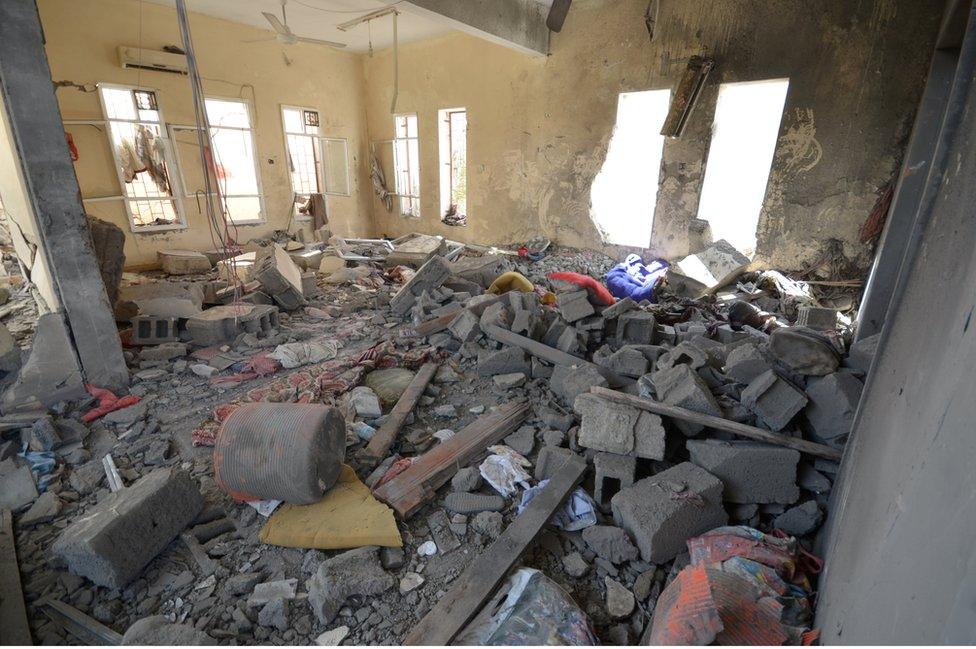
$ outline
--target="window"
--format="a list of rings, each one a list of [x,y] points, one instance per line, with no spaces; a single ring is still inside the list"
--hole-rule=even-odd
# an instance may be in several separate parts
[[[400,197],[400,206],[401,216],[420,218],[420,173],[418,123],[416,115],[399,115],[395,118],[395,135],[393,144],[395,179],[395,191]]]
[[[670,89],[623,93],[619,95],[616,124],[608,149],[606,160],[591,189],[591,215],[606,243],[646,248],[650,245],[665,138],[660,133],[669,109]]]
[[[724,239],[748,256],[755,254],[756,232],[777,141],[789,83],[788,79],[777,80],[744,83],[724,84],[720,86],[698,217],[709,221],[714,239]]]
[[[224,202],[228,219],[235,224],[259,223],[264,221],[264,211],[251,117],[248,102],[237,99],[212,98],[208,97],[205,101],[213,148],[212,164],[218,184],[217,189]],[[192,200],[201,192],[205,191],[205,181],[200,161],[200,150],[195,126],[171,125],[180,165],[182,182],[185,197]]]
[[[448,109],[439,111],[440,161],[441,166],[440,177],[441,216],[446,222],[458,224],[464,223],[467,214],[466,205],[466,139],[467,119],[465,109]]]
[[[99,84],[99,93],[111,148],[123,194],[124,203],[133,231],[161,230],[184,227],[184,220],[173,190],[173,159],[170,141],[167,134],[155,91],[133,87]]]
[[[290,175],[296,216],[308,200],[310,194],[317,193],[346,196],[350,196],[347,143],[345,139],[324,137],[320,135],[321,126],[319,113],[315,109],[283,105],[282,113]]]

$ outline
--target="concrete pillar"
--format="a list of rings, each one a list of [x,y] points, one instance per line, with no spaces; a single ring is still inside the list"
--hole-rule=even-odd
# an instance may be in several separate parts
[[[45,50],[40,20],[34,0],[6,0],[0,3],[0,88],[4,114],[0,138],[0,155],[16,172],[16,177],[0,177],[0,191],[15,198],[9,202],[17,211],[13,218],[26,225],[25,238],[36,238],[30,253],[34,258],[31,278],[44,298],[46,311],[61,312],[77,357],[65,359],[65,363],[79,362],[85,382],[116,390],[126,387],[129,379],[117,329],[96,258],[76,176],[69,154]]]

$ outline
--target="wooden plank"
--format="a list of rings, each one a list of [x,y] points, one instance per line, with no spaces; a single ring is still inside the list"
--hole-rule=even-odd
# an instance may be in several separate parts
[[[704,414],[644,398],[594,386],[589,390],[592,394],[611,401],[657,414],[724,431],[750,439],[786,447],[805,453],[830,460],[839,461],[842,457],[842,452],[828,446],[792,437],[714,416]]]
[[[374,496],[392,507],[402,518],[407,519],[423,504],[434,497],[435,491],[478,454],[515,430],[528,417],[529,404],[512,402],[500,406],[494,411],[484,415],[467,426],[445,442],[439,444],[416,460],[412,465],[400,474],[374,491]]]
[[[426,363],[417,373],[397,402],[382,426],[373,436],[363,453],[366,458],[378,461],[383,459],[387,456],[389,449],[407,418],[413,410],[438,368],[438,363]]]
[[[6,646],[17,645],[33,645],[24,602],[16,550],[11,511],[5,509],[0,516],[0,645]]]
[[[49,599],[41,602],[43,612],[53,621],[59,624],[67,631],[87,645],[102,645],[121,646],[123,636],[71,606],[57,599]]]
[[[494,340],[521,348],[530,354],[553,364],[567,366],[588,366],[600,373],[612,386],[622,386],[632,382],[605,368],[532,339],[494,325],[488,325],[485,333]]]
[[[405,639],[404,645],[426,645],[441,646],[448,645],[488,600],[508,573],[580,481],[587,467],[586,462],[580,457],[567,457],[556,471],[543,491],[532,500],[527,507],[489,548],[474,559],[446,596],[442,597]]]

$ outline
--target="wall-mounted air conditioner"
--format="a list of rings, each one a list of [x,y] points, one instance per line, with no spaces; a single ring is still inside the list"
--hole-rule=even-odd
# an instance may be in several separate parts
[[[181,74],[188,74],[187,62],[185,55],[155,50],[151,50],[125,46],[118,46],[119,61],[122,68],[131,68]]]

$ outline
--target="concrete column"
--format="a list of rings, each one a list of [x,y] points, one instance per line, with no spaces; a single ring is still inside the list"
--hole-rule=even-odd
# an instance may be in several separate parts
[[[33,281],[46,284],[38,288],[40,293],[50,295],[48,307],[63,314],[85,381],[115,390],[127,386],[129,378],[117,329],[96,258],[75,172],[69,154],[45,50],[40,20],[34,0],[4,0],[0,5],[0,86],[5,112],[5,130],[20,177],[16,182],[23,190],[25,210],[32,213],[18,216],[32,219],[37,241],[36,255],[43,257],[44,277],[31,277]]]

